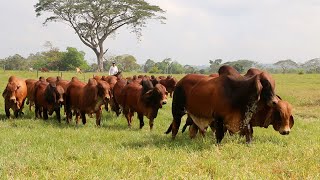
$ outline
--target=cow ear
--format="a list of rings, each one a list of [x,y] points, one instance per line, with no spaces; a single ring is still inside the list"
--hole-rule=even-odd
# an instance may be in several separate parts
[[[3,97],[5,98],[7,94],[7,88],[5,88],[2,94]]]
[[[293,127],[294,123],[294,119],[292,115],[290,117],[289,123],[290,129]]]
[[[151,103],[151,99],[149,98],[151,98],[153,94],[153,90],[149,90],[144,94],[142,96],[142,101],[147,105],[149,105]]]

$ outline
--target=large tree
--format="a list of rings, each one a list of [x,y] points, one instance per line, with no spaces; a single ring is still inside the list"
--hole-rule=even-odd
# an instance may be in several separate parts
[[[293,68],[297,68],[299,65],[295,62],[290,59],[286,59],[288,60],[281,60],[273,64],[279,66],[282,68],[282,73],[286,73],[288,70],[289,69]]]
[[[99,67],[99,71],[103,71],[103,57],[106,53],[108,49],[104,49],[104,42],[110,35],[115,33],[119,28],[127,26],[133,30],[138,36],[141,35],[141,28],[145,26],[147,19],[154,19],[162,20],[166,19],[160,15],[165,12],[158,6],[150,4],[144,0],[66,0],[41,0],[35,5],[35,9],[37,16],[41,16],[42,14],[49,15],[44,22],[44,24],[51,22],[65,22],[70,25],[83,43],[94,51],[96,55]]]

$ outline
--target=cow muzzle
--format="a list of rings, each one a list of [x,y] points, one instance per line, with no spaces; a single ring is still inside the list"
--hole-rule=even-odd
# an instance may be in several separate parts
[[[280,128],[279,133],[282,135],[288,135],[290,132],[290,128],[283,128],[285,129]]]
[[[282,135],[289,135],[290,131],[283,131],[279,133]]]
[[[11,102],[16,103],[16,98],[15,97],[11,97],[10,100]]]

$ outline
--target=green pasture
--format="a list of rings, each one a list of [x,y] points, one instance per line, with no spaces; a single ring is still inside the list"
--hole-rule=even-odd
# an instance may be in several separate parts
[[[150,132],[147,119],[145,117],[145,127],[140,131],[136,115],[132,127],[128,129],[126,119],[122,116],[118,117],[112,112],[103,112],[102,128],[95,127],[95,119],[89,119],[87,124],[76,126],[74,122],[69,125],[63,121],[60,125],[53,116],[47,121],[34,118],[34,112],[25,107],[23,117],[18,119],[5,119],[4,102],[2,96],[0,102],[0,179],[320,179],[320,74],[274,74],[277,94],[292,104],[295,124],[289,136],[283,136],[276,132],[270,126],[268,129],[254,128],[254,142],[249,145],[245,144],[245,140],[237,135],[225,137],[220,145],[216,145],[214,137],[210,130],[205,138],[200,137],[190,140],[187,133],[179,133],[175,140],[171,140],[171,135],[165,135],[164,133],[172,120],[171,113],[171,101],[160,110],[152,132]],[[37,72],[0,71],[0,89],[2,93],[10,75],[15,75],[19,77],[37,79]],[[94,73],[78,74],[71,72],[63,72],[62,79],[69,79],[73,76],[78,76],[79,80],[87,81]],[[58,71],[48,73],[39,73],[39,76],[58,76]],[[125,73],[124,77],[134,75]],[[179,79],[184,75],[175,75]]]

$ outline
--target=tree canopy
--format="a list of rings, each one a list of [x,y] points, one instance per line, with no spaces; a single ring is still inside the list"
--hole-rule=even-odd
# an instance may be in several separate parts
[[[48,16],[44,22],[44,24],[51,22],[64,22],[71,26],[82,42],[87,46],[93,50],[96,55],[100,72],[103,70],[103,57],[106,53],[108,49],[104,49],[104,42],[110,35],[115,33],[120,28],[124,26],[128,27],[139,36],[141,35],[141,28],[145,26],[148,19],[156,19],[161,21],[165,19],[161,14],[165,12],[158,6],[150,4],[144,0],[116,0],[118,1],[110,0],[40,0],[35,6],[36,15],[40,16],[44,14]]]

